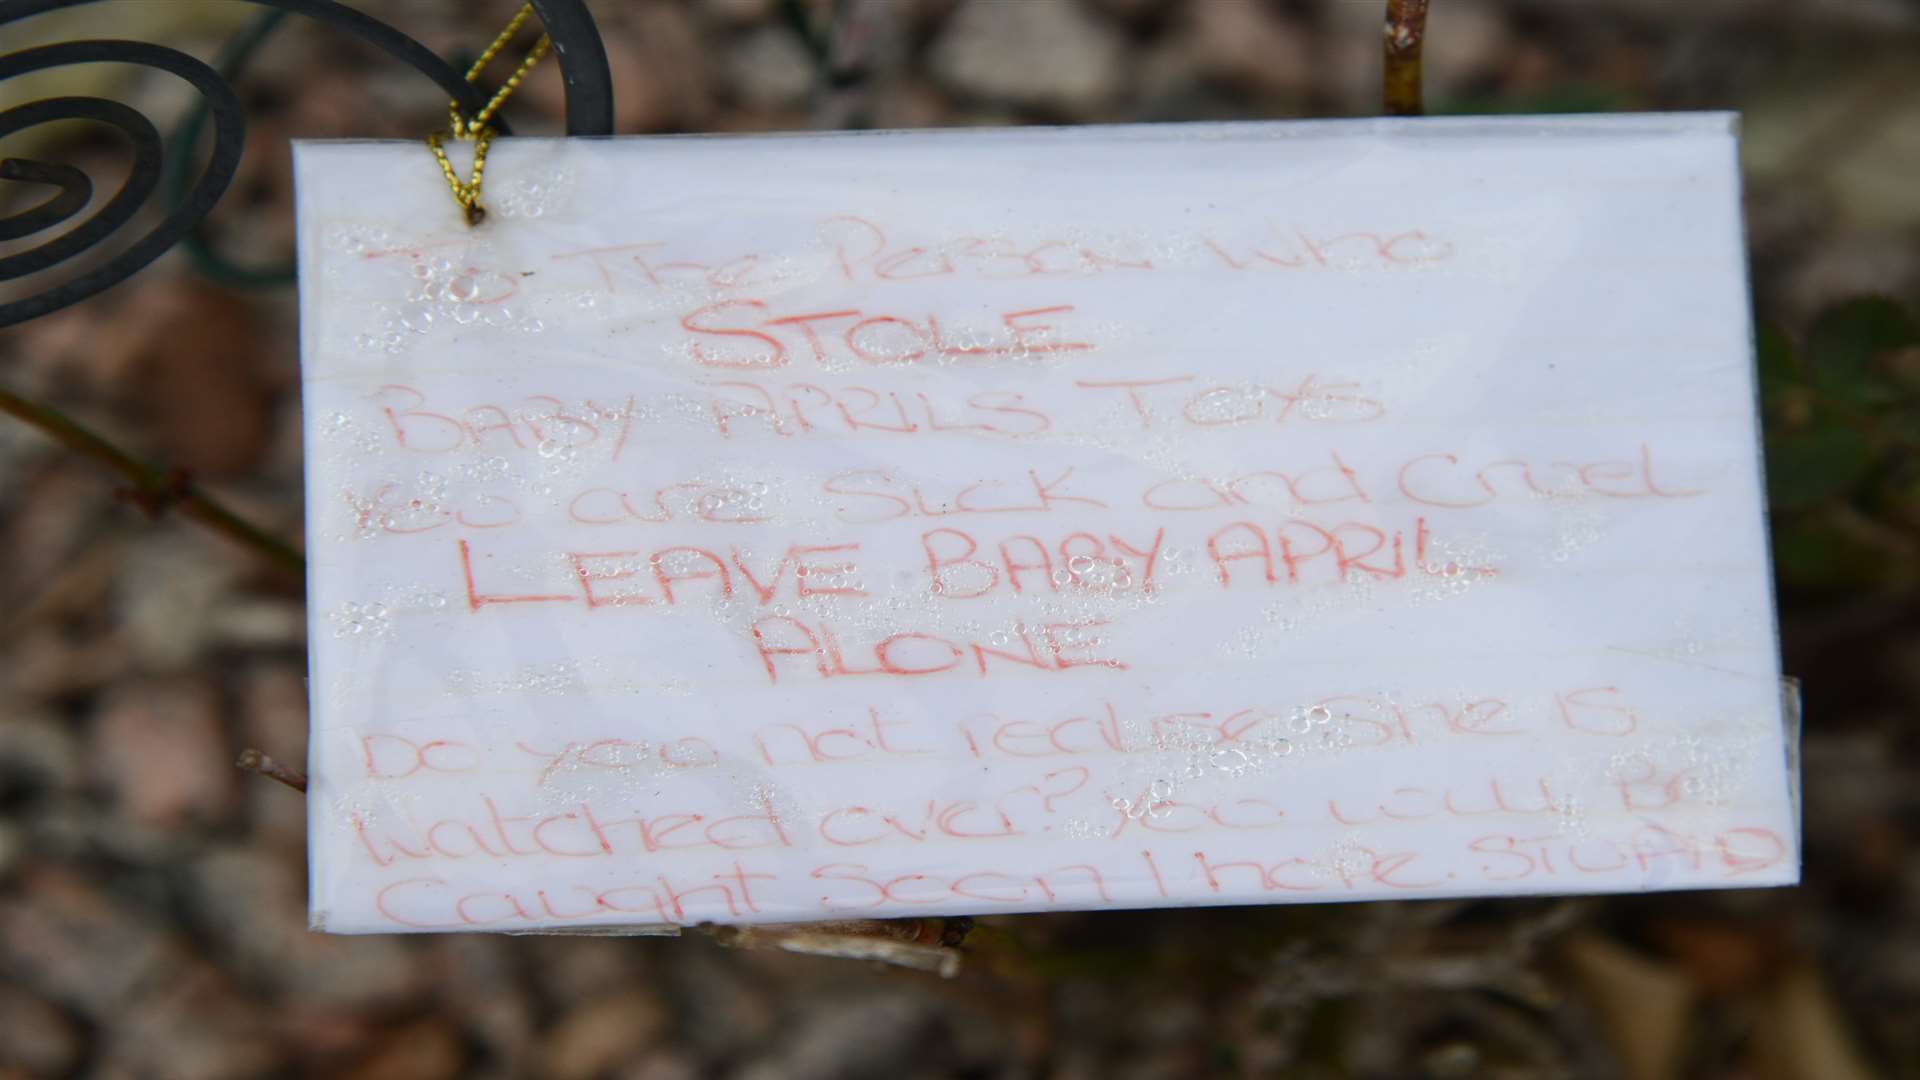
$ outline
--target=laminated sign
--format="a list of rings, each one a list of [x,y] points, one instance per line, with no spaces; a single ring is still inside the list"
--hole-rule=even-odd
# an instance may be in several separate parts
[[[1793,709],[1782,693],[1766,540],[1733,118],[1629,117],[1272,123],[766,137],[500,141],[488,163],[487,220],[469,228],[426,150],[414,143],[308,143],[297,146],[312,627],[312,922],[338,932],[584,929],[944,914],[1765,886],[1798,880]]]

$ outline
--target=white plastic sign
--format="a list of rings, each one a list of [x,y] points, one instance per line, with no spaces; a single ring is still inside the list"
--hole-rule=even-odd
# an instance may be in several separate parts
[[[1734,133],[1728,115],[1290,123],[734,138],[501,141],[489,160],[486,223],[468,229],[424,148],[410,143],[298,145],[312,639],[312,921],[340,932],[561,929],[1100,908],[1760,886],[1796,881],[1800,859],[1766,547]]]

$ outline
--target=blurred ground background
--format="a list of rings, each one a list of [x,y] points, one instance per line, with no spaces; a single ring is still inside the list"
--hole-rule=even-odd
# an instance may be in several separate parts
[[[1754,287],[1761,322],[1787,671],[1805,680],[1806,885],[1779,892],[1039,916],[984,921],[958,980],[687,940],[321,937],[304,930],[303,806],[295,793],[231,767],[240,746],[304,760],[304,623],[301,597],[257,558],[185,522],[148,520],[114,494],[115,479],[9,419],[0,428],[0,1076],[624,1077],[1199,1076],[1834,1078],[1920,1075],[1920,437],[1920,355],[1907,312],[1920,292],[1920,2],[1907,0],[1435,0],[1426,55],[1432,112],[1743,109]],[[822,33],[825,0],[598,0],[624,132],[1365,115],[1378,110],[1381,2],[1356,0],[857,0],[868,75],[833,92],[802,28]],[[0,380],[96,424],[154,459],[190,469],[249,517],[291,537],[301,528],[296,313],[291,287],[256,283],[290,260],[289,136],[416,137],[444,122],[444,98],[422,77],[297,17],[279,28],[238,79],[252,127],[242,174],[209,223],[211,261],[180,249],[106,296],[0,334]],[[241,3],[111,2],[0,27],[0,51],[86,36],[145,38],[211,57],[259,11]],[[0,84],[0,107],[57,93],[99,93],[138,105],[167,131],[191,104],[166,77],[102,67]],[[386,0],[362,5],[446,55],[472,56],[515,5]],[[98,132],[52,125],[0,142],[0,153],[83,163],[106,192],[124,163]],[[508,110],[523,132],[557,131],[560,84],[550,61]],[[0,185],[0,215],[29,194]]]

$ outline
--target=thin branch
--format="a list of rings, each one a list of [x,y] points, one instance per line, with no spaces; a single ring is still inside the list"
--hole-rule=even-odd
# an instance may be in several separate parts
[[[973,920],[964,919],[923,919],[867,920],[815,924],[739,926],[704,925],[698,928],[729,948],[774,950],[800,954],[869,961],[936,974],[948,980],[957,976],[963,962],[959,947]]]
[[[1389,116],[1419,116],[1424,114],[1422,56],[1429,0],[1388,0],[1384,40],[1384,110]]]
[[[304,794],[308,786],[307,777],[301,772],[276,760],[263,752],[253,748],[247,748],[242,751],[235,762],[237,767],[275,780]]]
[[[250,549],[295,578],[304,580],[304,558],[298,549],[242,519],[202,491],[183,469],[164,470],[146,463],[56,409],[0,387],[0,410],[38,429],[56,441],[122,475],[131,485],[120,493],[154,518],[170,508]]]

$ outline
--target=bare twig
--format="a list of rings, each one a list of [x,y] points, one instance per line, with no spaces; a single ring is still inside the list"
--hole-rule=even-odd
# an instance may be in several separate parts
[[[307,777],[301,772],[276,760],[263,752],[253,748],[246,748],[240,754],[236,762],[237,767],[275,780],[304,794],[308,786]]]
[[[251,549],[296,579],[304,579],[304,556],[294,546],[252,525],[200,490],[184,470],[166,470],[150,465],[52,407],[0,387],[0,410],[38,429],[61,444],[121,474],[130,484],[121,494],[153,517],[171,509]]]
[[[1310,1012],[1322,1002],[1355,999],[1374,1007],[1398,994],[1494,995],[1549,1013],[1561,1003],[1561,994],[1533,968],[1542,947],[1575,924],[1587,908],[1579,901],[1567,899],[1528,913],[1500,929],[1495,940],[1481,940],[1477,931],[1458,936],[1469,938],[1439,949],[1431,940],[1436,929],[1464,906],[1448,902],[1432,905],[1376,905],[1361,909],[1361,918],[1347,929],[1338,949],[1314,948],[1303,941],[1279,952],[1272,963],[1273,977],[1263,986],[1258,1006],[1275,1027],[1281,1059],[1298,1053]]]
[[[883,920],[850,920],[805,924],[764,924],[744,926],[703,923],[691,926],[668,924],[573,927],[549,927],[512,933],[534,936],[576,936],[601,937],[702,935],[727,948],[776,951],[875,962],[954,978],[962,964],[961,947],[974,921],[964,917]]]
[[[957,976],[963,959],[958,947],[971,923],[971,919],[906,919],[898,920],[864,920],[821,924],[700,927],[722,944],[731,948],[766,949],[802,954],[871,961],[936,974],[946,979]]]
[[[1429,0],[1388,0],[1384,40],[1384,110],[1388,115],[1417,116],[1424,114],[1422,56]]]

